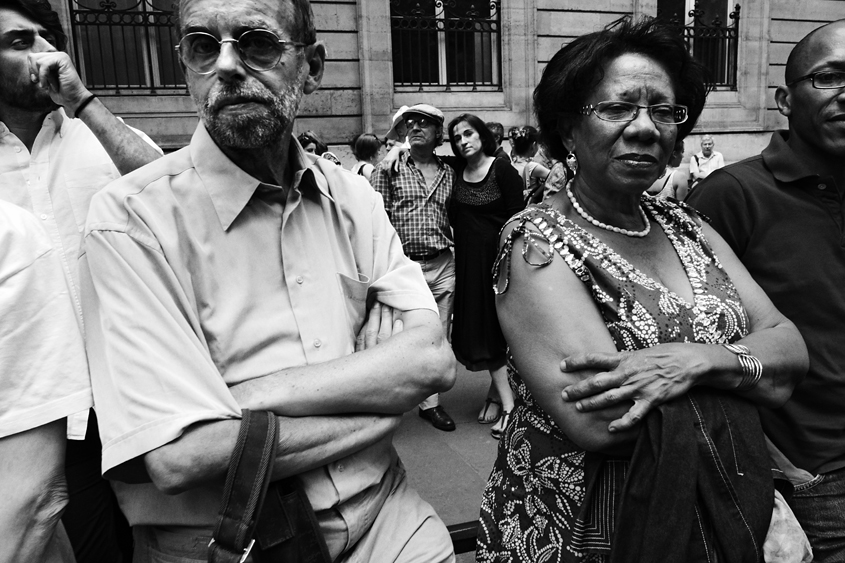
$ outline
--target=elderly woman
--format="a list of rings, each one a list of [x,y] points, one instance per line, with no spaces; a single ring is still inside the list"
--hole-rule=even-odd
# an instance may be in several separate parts
[[[517,400],[483,498],[477,556],[479,561],[671,561],[759,562],[776,505],[780,511],[755,403],[774,408],[785,401],[807,368],[807,352],[798,331],[775,308],[723,240],[691,208],[643,194],[665,167],[677,140],[688,134],[702,111],[707,92],[701,67],[691,58],[680,35],[652,21],[623,19],[602,31],[579,37],[559,51],[548,64],[533,97],[544,142],[555,159],[566,159],[565,146],[578,158],[578,173],[563,191],[515,216],[503,229],[495,268],[498,317],[510,350],[510,376]]]

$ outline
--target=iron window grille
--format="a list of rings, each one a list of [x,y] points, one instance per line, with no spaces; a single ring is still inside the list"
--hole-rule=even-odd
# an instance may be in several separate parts
[[[501,91],[501,37],[500,4],[498,0],[390,0],[394,85],[397,90],[438,91]]]
[[[723,22],[717,14],[708,25],[704,20],[704,12],[696,1],[694,8],[688,12],[689,22],[685,25],[675,13],[667,17],[658,11],[658,18],[664,17],[666,22],[682,34],[694,57],[708,68],[712,85],[717,89],[737,91],[737,74],[739,39],[740,5],[736,4],[733,11],[727,16],[731,23]]]
[[[176,6],[173,0],[69,0],[77,67],[87,87],[91,89],[119,93],[158,94],[184,94],[186,85],[175,49],[179,39],[176,23]]]

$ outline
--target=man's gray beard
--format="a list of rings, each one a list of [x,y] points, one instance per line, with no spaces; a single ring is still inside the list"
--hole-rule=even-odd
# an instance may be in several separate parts
[[[219,145],[239,149],[259,148],[269,146],[279,141],[296,116],[302,93],[294,85],[287,86],[279,94],[274,94],[265,87],[241,83],[236,85],[225,85],[211,92],[203,104],[198,101],[200,117],[209,134]],[[261,103],[256,110],[247,114],[221,115],[219,111],[227,101],[236,98],[245,98]]]

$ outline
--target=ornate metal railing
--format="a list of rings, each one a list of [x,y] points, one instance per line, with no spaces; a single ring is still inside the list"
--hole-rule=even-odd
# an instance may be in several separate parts
[[[394,85],[399,88],[406,87],[422,90],[496,90],[501,91],[500,0],[390,0],[393,56]]]
[[[677,14],[665,15],[658,12],[658,17],[663,18],[671,25],[677,28],[689,46],[694,57],[709,69],[713,86],[720,89],[737,90],[737,73],[739,38],[740,5],[736,3],[734,10],[727,16],[732,23],[723,22],[718,15],[708,25],[704,20],[704,12],[696,1],[694,8],[688,14],[692,21],[691,25],[685,25]]]
[[[141,93],[166,93],[170,91],[184,93],[185,83],[175,50],[179,38],[176,23],[176,5],[174,0],[69,0],[77,66],[88,88],[123,93],[134,91]]]

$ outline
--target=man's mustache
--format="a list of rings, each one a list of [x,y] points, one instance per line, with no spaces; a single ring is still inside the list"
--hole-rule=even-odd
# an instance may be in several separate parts
[[[251,102],[273,105],[274,98],[270,92],[258,87],[244,86],[238,87],[224,87],[219,90],[211,92],[206,102],[206,107],[212,111],[216,111],[227,105]]]

